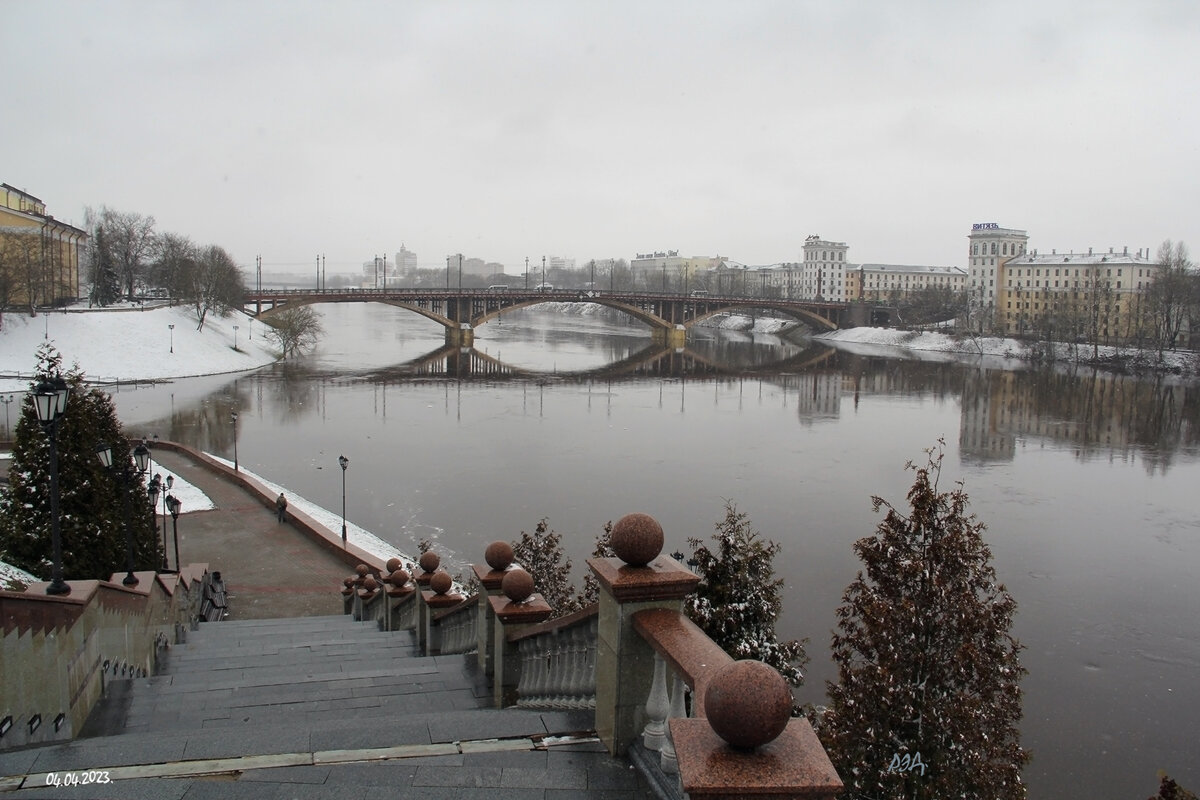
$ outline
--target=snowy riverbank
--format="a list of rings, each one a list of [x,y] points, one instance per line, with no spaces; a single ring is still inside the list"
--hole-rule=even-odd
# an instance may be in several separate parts
[[[887,328],[870,328],[865,327],[833,331],[812,337],[844,350],[863,354],[925,360],[955,360],[984,358],[990,361],[1014,360],[1091,365],[1106,369],[1137,371],[1157,371],[1188,376],[1200,375],[1200,360],[1196,354],[1188,351],[1165,352],[1160,362],[1156,352],[1112,347],[1055,343],[1052,347],[1043,342],[1031,343],[1003,337],[956,336],[935,331],[906,331]]]
[[[185,306],[140,307],[127,305],[103,310],[76,307],[32,316],[11,312],[5,313],[0,331],[0,392],[22,391],[28,388],[29,380],[36,367],[36,349],[47,340],[58,349],[67,368],[77,363],[89,380],[103,382],[133,382],[238,372],[268,365],[277,359],[277,351],[265,335],[267,326],[240,312],[224,318],[209,315],[201,332],[196,330],[196,316]]]

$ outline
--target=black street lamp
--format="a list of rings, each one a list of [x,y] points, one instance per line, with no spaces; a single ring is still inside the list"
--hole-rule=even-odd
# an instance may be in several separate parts
[[[171,496],[169,493],[174,484],[174,476],[168,475],[165,480],[161,489],[163,505],[162,518],[162,531],[163,553],[162,566],[164,571],[169,569],[167,553],[167,520],[168,510],[167,506],[168,500]]]
[[[68,595],[72,589],[63,581],[62,555],[59,510],[58,461],[57,452],[57,424],[65,410],[71,389],[62,378],[56,376],[42,381],[34,391],[33,399],[38,418],[49,440],[50,450],[51,492],[51,525],[53,558],[52,579],[45,593],[52,595]]]
[[[173,332],[175,325],[170,323],[168,326],[170,334],[170,353],[174,354],[173,353]]]
[[[156,473],[149,482],[148,489],[148,493],[152,508],[153,516],[152,520],[156,543],[158,539],[158,500],[160,496],[166,494],[164,483],[160,474]],[[166,564],[166,544],[164,535],[163,544],[163,567],[165,570]],[[164,531],[165,529],[165,519],[164,521]]]
[[[129,495],[133,485],[133,474],[128,463],[114,467],[112,457],[112,450],[110,446],[103,444],[97,447],[97,454],[103,466],[115,472],[122,484],[121,489],[126,545],[127,574],[121,583],[127,586],[137,585],[139,581],[134,574],[131,523],[131,516],[129,506]],[[149,461],[149,449],[143,444],[139,444],[133,453],[139,475],[145,474]]]
[[[342,527],[341,531],[342,535],[343,547],[345,548],[347,544],[346,505],[346,471],[350,460],[343,455],[339,455],[338,461],[342,471]]]
[[[9,407],[12,402],[14,402],[14,396],[11,394],[4,397],[0,397],[0,401],[4,404],[5,408],[6,422],[5,428],[6,434],[6,438],[11,438],[11,430],[9,422]]]
[[[168,495],[165,501],[169,512],[172,518],[172,523],[175,552],[175,571],[178,575],[180,568],[179,543],[178,535],[177,522],[182,503],[179,499],[172,495]]]
[[[234,462],[234,466],[235,472],[239,472],[237,442],[237,429],[238,415],[236,411],[231,412],[231,418],[233,425]]]

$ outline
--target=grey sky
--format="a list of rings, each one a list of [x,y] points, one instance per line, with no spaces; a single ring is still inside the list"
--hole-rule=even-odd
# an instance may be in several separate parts
[[[0,179],[39,196],[57,217],[80,224],[85,204],[155,215],[160,228],[224,246],[245,265],[261,252],[268,269],[305,269],[319,252],[340,272],[405,243],[425,265],[438,266],[451,251],[503,262],[511,273],[549,253],[585,260],[675,248],[685,255],[725,255],[753,265],[798,259],[807,234],[848,242],[853,261],[963,265],[970,225],[983,220],[1028,229],[1035,248],[1154,247],[1165,237],[1193,241],[1199,212],[1200,6],[1194,0],[1109,2],[646,2],[81,2],[0,0],[0,64],[4,76]]]

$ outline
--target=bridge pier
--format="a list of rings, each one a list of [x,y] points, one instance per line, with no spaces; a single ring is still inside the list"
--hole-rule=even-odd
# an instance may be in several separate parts
[[[474,335],[473,328],[468,324],[461,324],[457,327],[446,327],[445,339],[446,345],[457,347],[469,347],[473,346]]]
[[[657,327],[652,330],[652,341],[657,344],[670,348],[681,348],[685,346],[686,342],[686,330],[683,326],[679,325],[672,328],[665,328]]]

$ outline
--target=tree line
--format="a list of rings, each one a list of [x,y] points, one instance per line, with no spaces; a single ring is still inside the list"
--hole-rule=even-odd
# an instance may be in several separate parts
[[[199,245],[183,234],[157,231],[154,217],[102,207],[98,210],[88,208],[85,214],[85,222],[90,233],[86,274],[90,283],[89,302],[104,307],[123,299],[130,301],[137,299],[141,290],[148,288],[163,289],[174,300],[189,304],[197,318],[197,329],[202,330],[209,312],[224,316],[241,304],[245,290],[243,275],[232,256],[220,245]]]

